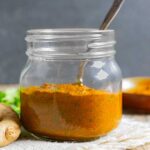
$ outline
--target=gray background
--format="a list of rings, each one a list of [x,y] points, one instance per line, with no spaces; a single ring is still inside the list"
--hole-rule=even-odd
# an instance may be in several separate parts
[[[98,28],[100,23],[103,19],[113,0],[0,0],[0,83],[14,83],[18,82],[20,73],[26,61],[27,57],[25,56],[26,44],[24,40],[26,30],[33,28],[50,28],[75,27]],[[150,0],[126,0],[126,2],[115,20],[111,25],[110,28],[116,30],[116,38],[118,42],[116,46],[117,52],[116,58],[122,70],[124,77],[146,75],[150,75]]]

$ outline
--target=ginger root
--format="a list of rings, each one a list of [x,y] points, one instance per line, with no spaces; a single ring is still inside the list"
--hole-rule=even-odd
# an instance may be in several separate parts
[[[21,132],[21,128],[19,118],[17,114],[8,106],[3,105],[5,104],[0,104],[0,147],[6,146],[7,145],[11,143],[16,140],[19,136]]]

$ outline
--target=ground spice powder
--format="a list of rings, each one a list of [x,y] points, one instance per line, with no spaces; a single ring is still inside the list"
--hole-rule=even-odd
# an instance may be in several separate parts
[[[99,137],[99,136],[104,135],[108,132],[117,127],[118,124],[121,118],[122,112],[122,100],[120,92],[116,93],[110,93],[105,91],[93,89],[86,86],[74,84],[44,84],[41,86],[32,86],[25,88],[21,89],[21,118],[23,126],[29,131],[39,136],[47,137],[52,139],[63,140],[76,140],[80,141],[87,140]]]

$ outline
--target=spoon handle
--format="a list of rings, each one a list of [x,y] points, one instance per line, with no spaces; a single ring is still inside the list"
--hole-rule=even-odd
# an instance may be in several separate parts
[[[114,0],[113,4],[110,9],[102,23],[100,27],[100,30],[104,30],[107,29],[110,24],[116,16],[118,13],[120,9],[123,4],[123,2],[126,0]]]
[[[105,18],[100,27],[100,30],[104,30],[108,28],[110,24],[113,20],[119,11],[122,5],[125,0],[114,0],[114,1],[110,9]],[[84,68],[87,62],[88,61],[84,61],[80,63],[79,71],[77,77],[77,83],[81,85],[83,84],[83,78],[84,72]]]

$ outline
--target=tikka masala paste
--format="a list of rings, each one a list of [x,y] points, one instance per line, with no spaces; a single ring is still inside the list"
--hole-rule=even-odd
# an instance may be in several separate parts
[[[21,89],[21,118],[23,126],[29,131],[39,136],[47,137],[52,139],[63,140],[76,140],[80,141],[87,140],[99,137],[99,136],[104,135],[108,132],[117,127],[122,115],[122,103],[121,92],[115,93],[111,93],[101,90],[93,89],[83,85],[73,84],[49,84],[47,83],[40,86],[32,86]]]

